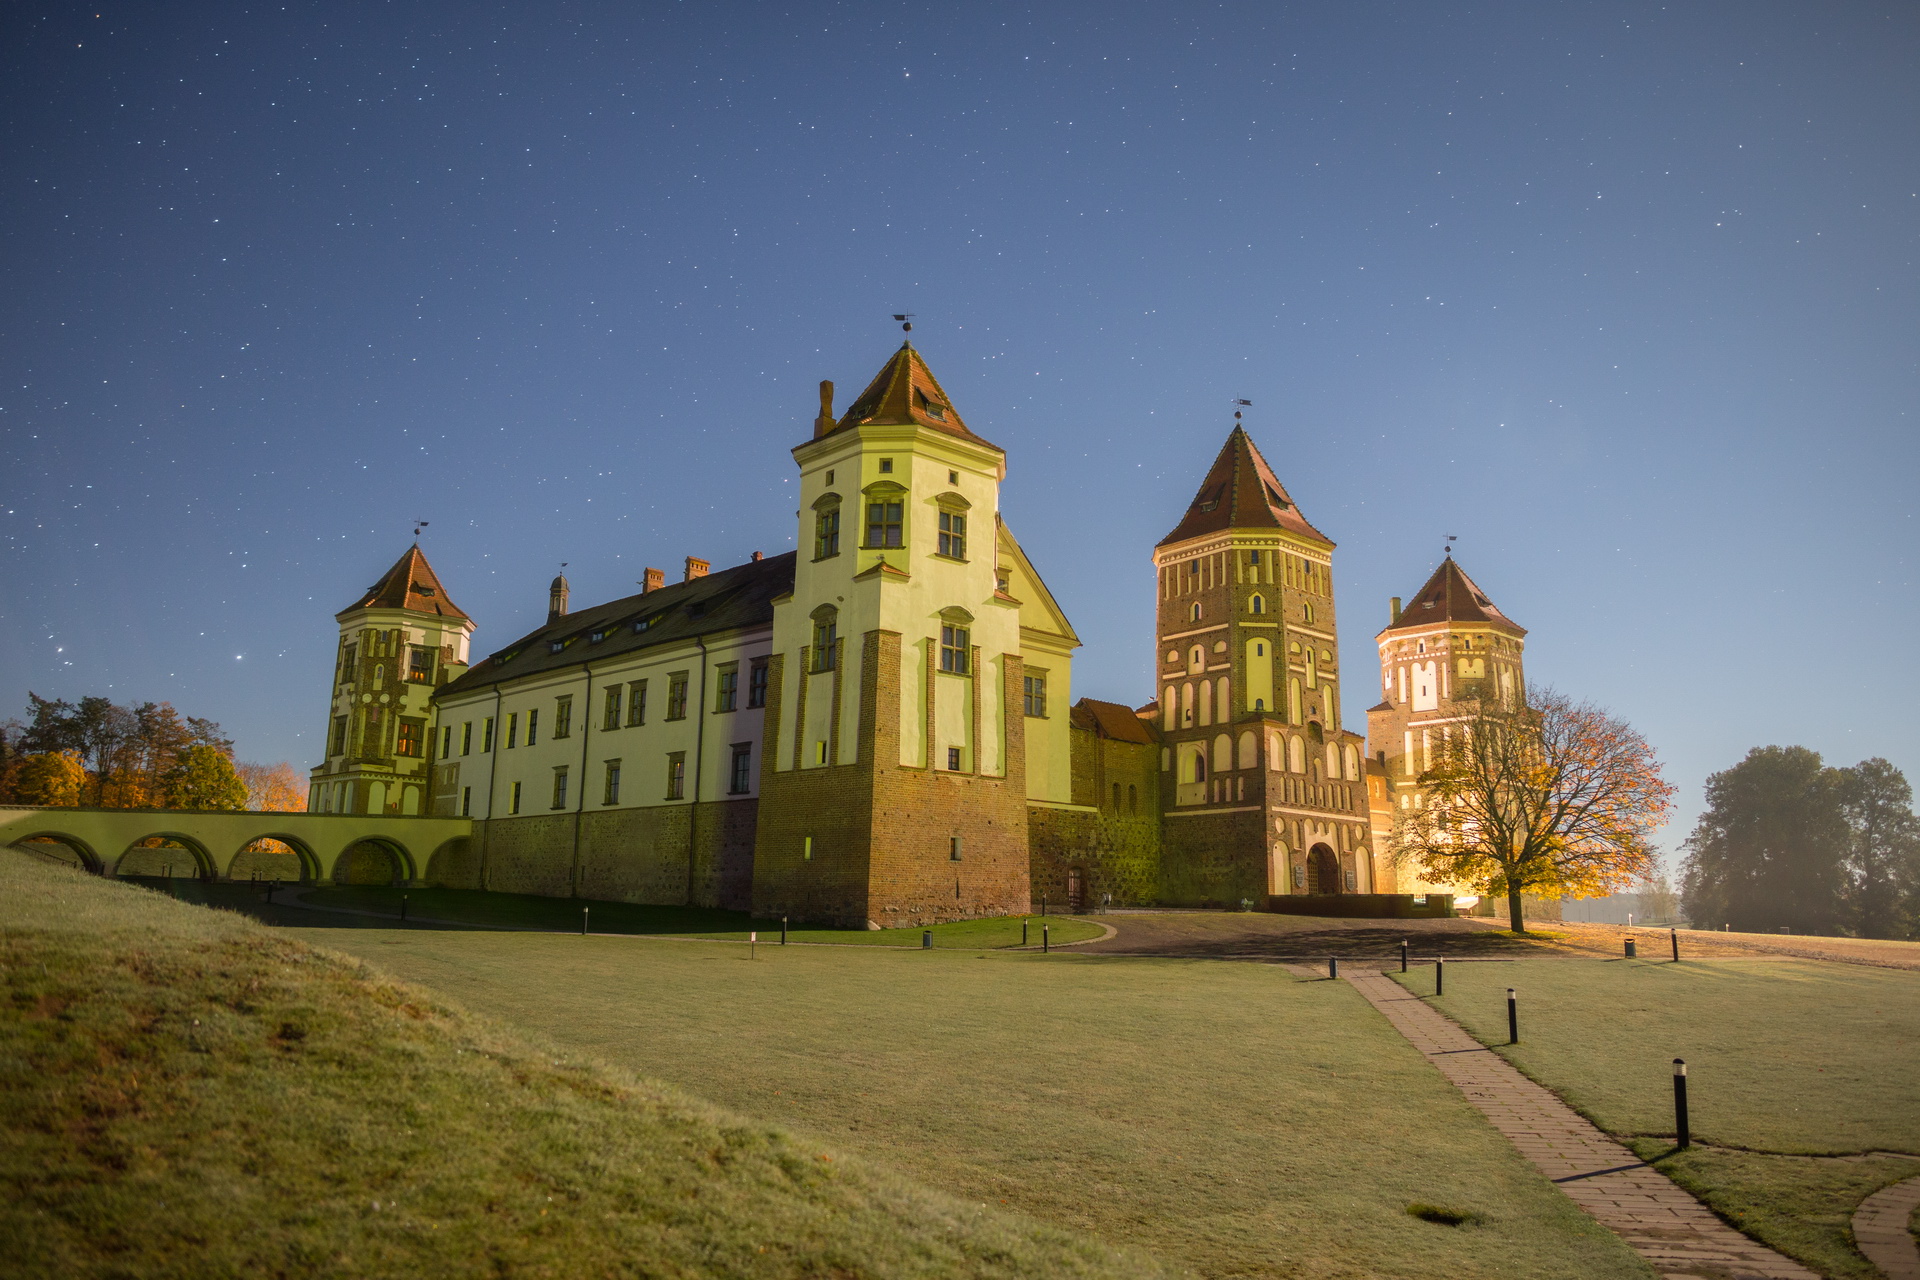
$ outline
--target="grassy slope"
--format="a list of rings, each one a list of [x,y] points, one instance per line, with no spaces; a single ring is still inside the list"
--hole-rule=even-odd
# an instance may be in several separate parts
[[[1636,1150],[1754,1236],[1834,1276],[1871,1277],[1877,1273],[1853,1248],[1847,1223],[1860,1200],[1886,1184],[1920,1173],[1920,1105],[1909,1067],[1920,1044],[1920,973],[1812,961],[1538,962],[1450,966],[1441,1008],[1608,1131],[1629,1138]],[[1694,1150],[1668,1158],[1673,1130],[1671,1058],[1688,1061]],[[1522,1044],[1506,1048],[1504,989],[1515,986],[1522,1009]],[[1914,1158],[1808,1159],[1868,1151],[1900,1151]],[[1414,971],[1407,983],[1417,993],[1431,992],[1431,972]]]
[[[991,1208],[930,1192],[821,1146],[500,1030],[364,966],[239,918],[0,852],[0,1244],[9,1276],[544,1275],[789,1277],[1163,1275],[1160,1265]]]
[[[740,949],[634,939],[357,929],[323,936],[475,1007],[645,1073],[687,1085],[742,1112],[811,1132],[957,1194],[1151,1249],[1214,1276],[1602,1278],[1649,1275],[1637,1258],[1550,1187],[1344,983],[1296,982],[1272,966],[1019,954],[762,947],[755,963]],[[1422,1222],[1404,1212],[1415,1201],[1480,1212],[1485,1223],[1459,1229]]]
[[[589,926],[593,932],[688,936],[746,941],[750,931],[758,931],[762,940],[777,938],[781,922],[718,909],[671,907],[460,890],[407,889],[410,915],[485,925],[570,931],[580,927],[583,906],[590,907]],[[929,927],[936,947],[994,948],[1016,947],[1022,944],[1022,920],[1016,917],[966,921]],[[794,927],[788,932],[792,942],[915,947],[923,945],[921,928],[870,930]],[[304,890],[304,900],[318,905],[398,914],[402,889],[381,887],[330,887]],[[1087,920],[1049,916],[1045,918],[1055,944],[1099,937],[1104,930]],[[1030,945],[1040,946],[1042,917],[1031,917]],[[287,890],[280,891],[280,901],[292,901]],[[254,893],[250,886],[237,891]]]

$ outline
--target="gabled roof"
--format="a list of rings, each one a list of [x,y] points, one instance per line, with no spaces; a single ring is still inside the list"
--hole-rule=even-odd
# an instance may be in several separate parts
[[[720,632],[759,625],[772,626],[774,598],[793,591],[795,551],[735,566],[688,581],[624,598],[559,617],[475,664],[462,676],[436,691],[436,697],[469,691],[541,672],[570,668],[616,655]]]
[[[1302,535],[1331,548],[1336,544],[1306,521],[1243,428],[1236,425],[1203,481],[1194,500],[1176,528],[1157,545],[1161,546],[1232,528],[1276,528]]]
[[[998,448],[969,430],[917,351],[907,342],[893,355],[832,428],[820,434],[824,436],[862,424],[919,425],[942,431],[991,448]]]
[[[470,621],[472,620],[450,600],[417,544],[408,549],[377,583],[371,587],[353,604],[335,616],[338,621],[348,614],[365,609],[394,609]]]
[[[1449,555],[1421,588],[1402,609],[1398,619],[1378,634],[1384,635],[1394,631],[1419,629],[1447,622],[1483,623],[1499,627],[1517,636],[1524,636],[1527,631],[1502,613]]]
[[[1020,593],[1022,627],[1055,634],[1076,648],[1081,643],[1071,623],[1001,517],[995,514],[998,549],[1002,553],[1000,565],[1009,570],[1010,585]]]
[[[1071,708],[1071,722],[1102,737],[1122,741],[1149,744],[1155,741],[1152,729],[1132,708],[1119,704],[1083,698]]]

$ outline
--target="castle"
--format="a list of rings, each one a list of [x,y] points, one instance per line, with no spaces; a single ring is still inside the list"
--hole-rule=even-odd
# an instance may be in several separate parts
[[[1006,451],[972,431],[909,342],[838,417],[826,382],[812,436],[792,449],[800,480],[799,550],[718,570],[690,556],[677,584],[648,568],[640,594],[573,612],[564,576],[552,582],[546,625],[470,664],[471,619],[453,603],[416,545],[341,614],[326,761],[312,772],[311,810],[470,816],[474,835],[425,869],[430,883],[526,893],[738,909],[799,920],[888,927],[1102,902],[1235,905],[1293,895],[1296,910],[1337,897],[1446,893],[1397,874],[1383,852],[1396,808],[1417,802],[1417,762],[1463,713],[1455,698],[1521,696],[1523,635],[1449,559],[1377,637],[1383,694],[1364,735],[1340,723],[1341,665],[1329,538],[1308,521],[1238,422],[1177,525],[1156,547],[1155,698],[1140,707],[1071,697],[1075,631],[1000,513]]]

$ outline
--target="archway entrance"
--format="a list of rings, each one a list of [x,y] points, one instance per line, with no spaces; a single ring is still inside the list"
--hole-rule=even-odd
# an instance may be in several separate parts
[[[135,879],[196,879],[214,874],[211,860],[203,849],[188,840],[165,834],[155,834],[136,841],[121,855],[113,870],[117,877]]]
[[[1071,867],[1067,874],[1067,892],[1069,909],[1077,913],[1084,910],[1085,902],[1085,890],[1084,877],[1081,867]]]
[[[264,837],[249,842],[236,854],[228,871],[228,878],[235,881],[269,881],[298,882],[304,878],[300,853],[294,846],[278,838]]]
[[[1343,891],[1338,857],[1327,844],[1315,844],[1310,851],[1307,864],[1308,882],[1307,890],[1309,894],[1337,894]]]
[[[11,847],[41,861],[55,862],[93,872],[98,872],[98,865],[83,846],[57,836],[49,835],[36,835],[15,842]]]

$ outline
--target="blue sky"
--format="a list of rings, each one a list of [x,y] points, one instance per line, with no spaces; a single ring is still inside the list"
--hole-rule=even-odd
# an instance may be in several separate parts
[[[1461,563],[1530,634],[1529,675],[1606,705],[1649,735],[1681,791],[1683,835],[1707,774],[1762,743],[1803,743],[1844,764],[1875,754],[1920,770],[1906,647],[1915,627],[1916,218],[1920,216],[1920,13],[1894,5],[726,5],[57,5],[12,16],[0,84],[0,565],[0,705],[99,691],[220,719],[248,759],[315,762],[338,611],[432,521],[423,545],[487,651],[538,623],[559,561],[581,603],[627,593],[644,568],[792,546],[792,445],[806,436],[821,377],[854,394],[899,340],[890,312],[916,312],[915,340],[972,427],[1009,450],[1003,512],[1082,634],[1075,693],[1136,703],[1151,697],[1151,546],[1173,526],[1246,397],[1249,429],[1310,519],[1334,538],[1348,721],[1362,721],[1388,595],[1413,593],[1454,533]]]

